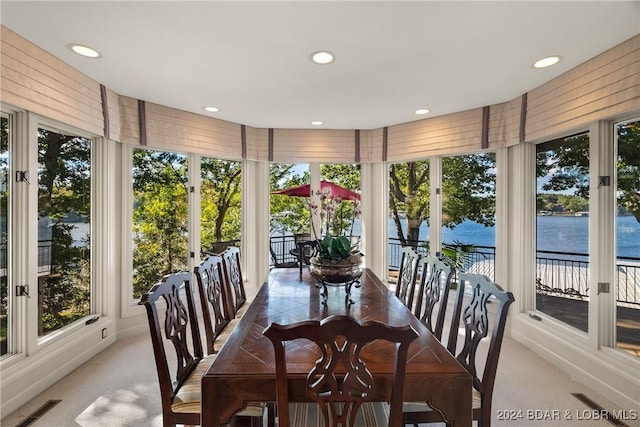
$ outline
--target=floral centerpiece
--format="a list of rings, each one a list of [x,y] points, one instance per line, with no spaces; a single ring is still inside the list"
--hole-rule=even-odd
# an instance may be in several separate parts
[[[329,235],[337,207],[344,201],[339,197],[332,197],[326,192],[320,192],[320,206],[310,203],[309,207],[312,212],[320,215],[326,235],[322,238],[317,238],[317,254],[310,259],[310,271],[319,281],[330,283],[339,283],[354,282],[361,274],[362,254],[356,245],[352,245],[350,238],[342,235],[334,236]],[[354,200],[354,205],[351,229],[353,229],[353,222],[360,212],[359,202]],[[317,236],[315,228],[312,221],[313,234]]]

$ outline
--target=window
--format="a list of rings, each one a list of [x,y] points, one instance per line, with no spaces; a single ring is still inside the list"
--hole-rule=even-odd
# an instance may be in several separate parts
[[[241,209],[242,163],[235,161],[218,160],[211,158],[202,158],[200,163],[201,183],[200,191],[201,201],[201,221],[200,228],[202,249],[220,253],[230,245],[239,245],[241,234]]]
[[[188,192],[187,157],[181,154],[143,149],[134,149],[133,156],[133,299],[138,299],[166,274],[188,270]]]
[[[12,319],[12,302],[13,296],[9,289],[11,289],[9,278],[11,277],[9,269],[11,265],[9,261],[10,257],[9,248],[12,246],[9,244],[10,238],[9,234],[11,217],[10,216],[11,185],[10,174],[10,144],[11,138],[10,117],[3,113],[0,117],[0,357],[11,351],[11,344],[13,324]]]
[[[616,325],[616,346],[640,358],[640,121],[636,120],[617,124],[615,129],[617,144],[617,175],[616,256],[617,260],[616,277],[617,288]]]
[[[401,260],[402,246],[412,246],[424,254],[428,249],[428,226],[430,199],[430,160],[422,160],[413,162],[390,164],[389,169],[389,209],[390,213],[389,224],[389,270],[398,270]]]
[[[536,148],[537,200],[536,241],[536,309],[542,312],[584,332],[588,332],[589,228],[589,139],[588,132],[539,144]]]
[[[42,336],[59,329],[93,312],[92,302],[91,247],[91,140],[72,134],[65,134],[40,127],[38,131],[38,260],[37,264],[38,280],[38,335]]]
[[[442,158],[442,243],[441,254],[450,264],[463,271],[472,273],[483,274],[494,280],[495,242],[495,205],[496,167],[495,152]]]

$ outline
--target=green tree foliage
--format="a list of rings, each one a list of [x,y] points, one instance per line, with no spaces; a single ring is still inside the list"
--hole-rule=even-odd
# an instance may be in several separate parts
[[[618,187],[618,206],[623,209],[629,212],[640,222],[640,120],[622,125],[618,127],[618,157],[617,161]]]
[[[537,195],[537,212],[544,211],[555,213],[571,213],[588,211],[589,204],[587,199],[579,196],[565,194],[549,193],[542,193]]]
[[[241,229],[241,182],[242,166],[241,162],[221,160],[210,158],[201,158],[201,245],[203,249],[216,248],[216,242],[226,242],[240,239]]]
[[[442,158],[442,192],[443,196],[442,213],[442,226],[452,228],[468,219],[489,226],[494,225],[495,209],[495,153],[489,153]],[[429,160],[412,162],[393,164],[390,168],[390,209],[401,244],[414,246],[418,245],[420,225],[429,218]],[[407,216],[407,230],[406,235],[401,226],[401,211]]]
[[[361,179],[360,168],[358,165],[346,164],[324,164],[320,166],[321,179],[327,180],[352,191],[361,192]],[[354,217],[354,209],[357,209],[355,201],[344,200],[337,208],[331,226],[331,235],[336,236],[351,234]]]
[[[188,269],[188,257],[187,160],[186,156],[173,153],[141,149],[135,149],[133,156],[133,187],[134,197],[133,230],[134,251],[133,258],[133,284],[134,298],[138,298],[165,275]]]
[[[270,198],[270,233],[276,233],[287,234],[310,233],[310,214],[307,208],[307,200],[306,198],[272,194]],[[296,172],[295,165],[291,164],[270,164],[270,190],[274,191],[289,188],[308,183],[310,182],[310,177],[308,169],[302,173]]]
[[[89,140],[75,136],[39,129],[38,134],[38,159],[40,166],[38,185],[38,216],[50,221],[51,237],[50,258],[50,272],[40,283],[38,296],[42,319],[39,332],[46,334],[90,313],[90,244],[88,240],[79,245],[75,245],[72,232],[76,225],[66,222],[70,215],[88,220],[90,214],[91,160]]]
[[[488,226],[493,226],[495,222],[495,153],[484,153],[442,158],[442,192],[443,196],[442,209],[442,227],[453,228],[467,219]]]
[[[589,136],[585,133],[544,143],[537,146],[537,162],[536,169],[538,178],[546,176],[547,180],[542,186],[542,190],[546,191],[557,192],[572,190],[574,195],[587,199],[589,195]]]
[[[588,201],[589,195],[589,135],[585,133],[552,141],[538,145],[537,166],[537,177],[548,177],[548,181],[543,184],[542,189],[546,191],[562,192],[573,191],[573,194]],[[617,146],[618,150],[617,167],[617,187],[618,206],[630,213],[640,222],[640,122],[636,121],[617,126]]]

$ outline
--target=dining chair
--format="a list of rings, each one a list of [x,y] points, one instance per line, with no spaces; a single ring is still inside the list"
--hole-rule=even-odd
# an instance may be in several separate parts
[[[384,340],[395,344],[395,356],[388,425],[394,427],[401,426],[405,372],[409,344],[418,336],[415,330],[409,325],[394,327],[373,321],[361,322],[349,316],[334,315],[321,320],[308,320],[286,325],[272,323],[262,332],[273,344],[275,353],[278,426],[289,427],[293,418],[297,425],[308,427],[319,425],[318,419],[324,420],[324,427],[357,427],[372,426],[379,427],[386,424],[386,403],[371,401],[375,393],[376,382],[361,356],[362,348],[378,340]],[[313,410],[322,413],[314,421],[303,414],[301,418],[290,416],[290,411],[300,413],[297,409],[310,407],[308,403],[290,403],[287,379],[287,351],[295,351],[297,343],[289,343],[285,348],[285,342],[303,338],[318,345],[320,356],[307,376],[306,387],[306,397],[318,405],[312,405]],[[383,341],[378,351],[373,350],[368,354],[383,354],[390,358]],[[362,416],[365,410],[370,416]]]
[[[160,389],[164,427],[172,427],[178,424],[193,425],[200,425],[201,397],[201,378],[214,360],[216,355],[203,356],[201,341],[190,283],[190,272],[182,272],[164,276],[161,281],[153,286],[149,292],[143,295],[139,304],[145,306]],[[245,425],[254,427],[261,426],[264,409],[264,405],[250,403],[236,418],[238,425]],[[169,360],[176,364],[177,368],[173,373],[169,367]],[[175,357],[168,356],[173,350]]]
[[[515,301],[511,292],[506,292],[498,285],[490,281],[486,276],[476,274],[458,273],[458,289],[447,348],[472,376],[473,388],[472,393],[473,419],[477,421],[478,427],[490,427],[492,398],[499,358],[509,307]],[[403,412],[403,423],[416,425],[424,423],[445,422],[438,411],[422,402],[405,402]],[[458,347],[458,335],[461,328],[464,338]],[[487,346],[480,349],[482,343]]]
[[[225,286],[222,262],[222,257],[211,255],[204,258],[194,269],[202,313],[207,351],[208,355],[217,352],[215,345],[221,346],[221,341],[225,341],[221,337],[227,330],[231,331],[237,322],[230,300],[229,288]]]
[[[455,274],[455,269],[436,257],[425,257],[420,261],[421,269],[421,274],[414,311],[414,315],[424,323],[437,339],[441,341],[447,307],[449,292],[452,280]]]
[[[395,292],[396,298],[397,296],[410,311],[412,309],[415,291],[415,287],[418,270],[419,261],[421,257],[413,248],[405,246],[402,249],[402,255]]]
[[[231,295],[230,299],[234,317],[239,317],[242,313],[241,309],[247,300],[244,285],[244,280],[242,274],[240,258],[240,250],[238,247],[230,246],[221,253],[224,274],[224,278],[230,290]]]

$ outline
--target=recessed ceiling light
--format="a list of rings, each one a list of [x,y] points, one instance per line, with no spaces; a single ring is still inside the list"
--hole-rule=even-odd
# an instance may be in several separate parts
[[[559,56],[550,56],[537,60],[533,65],[534,68],[545,68],[556,64],[560,61],[561,57]]]
[[[416,115],[422,115],[427,114],[431,111],[428,109],[419,109],[415,110],[415,112]]]
[[[315,126],[319,126],[323,125],[323,122],[321,121],[311,121],[311,125]]]
[[[219,112],[220,110],[219,108],[211,106],[208,106],[204,107],[204,110],[208,112]]]
[[[80,55],[91,58],[97,58],[101,56],[97,51],[89,47],[82,45],[76,44],[72,44],[68,46],[72,51]]]
[[[320,51],[313,53],[311,56],[312,61],[318,64],[322,65],[331,63],[334,59],[334,55],[329,52],[325,51]]]

